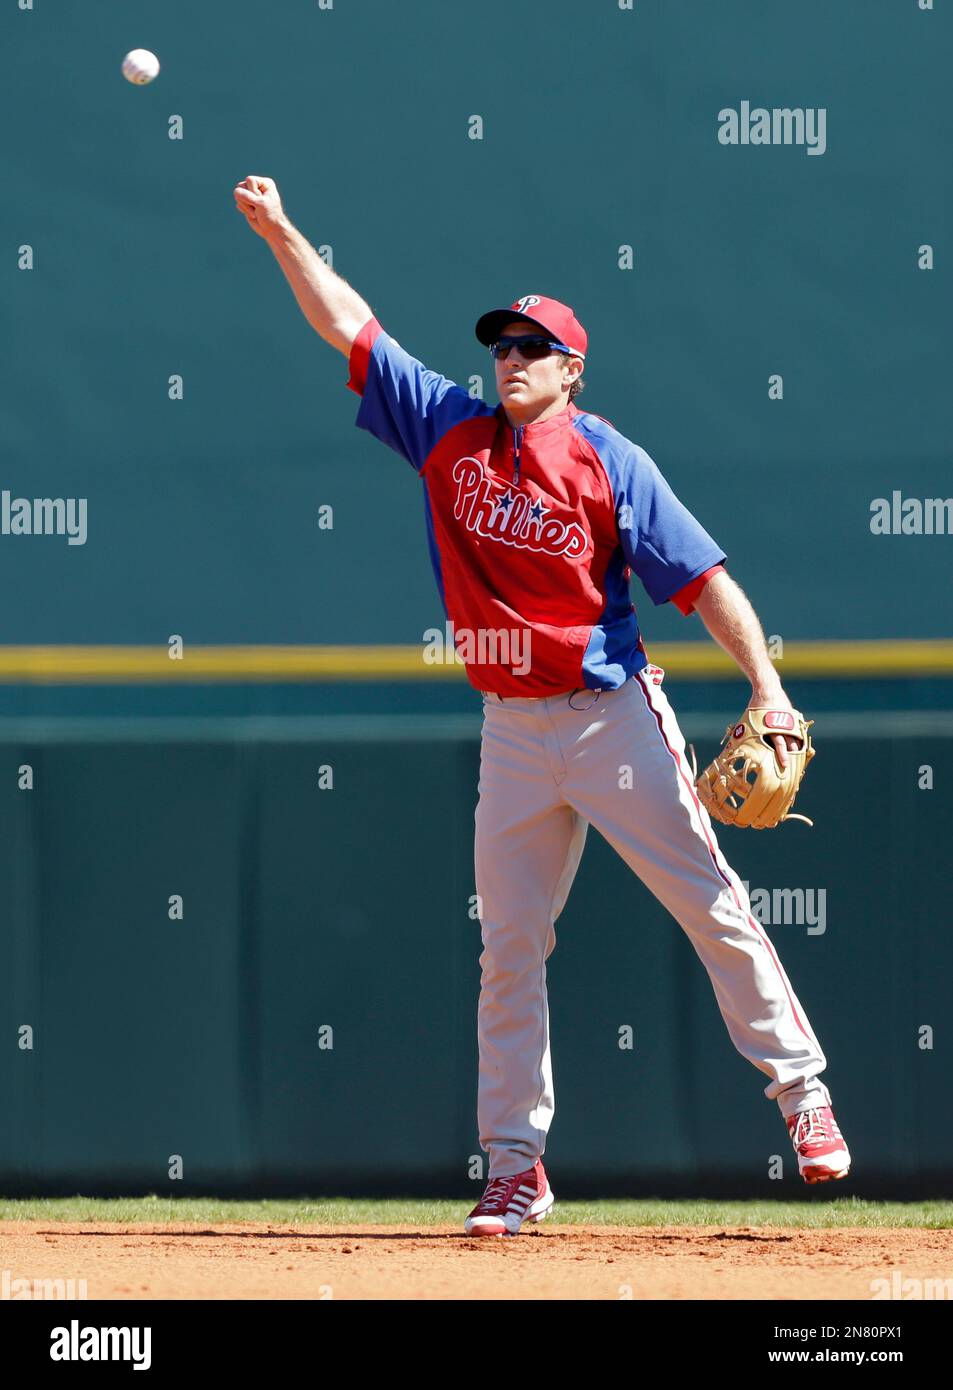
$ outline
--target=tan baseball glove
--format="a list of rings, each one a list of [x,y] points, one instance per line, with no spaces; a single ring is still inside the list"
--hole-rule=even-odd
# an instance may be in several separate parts
[[[791,811],[808,763],[816,755],[808,731],[814,721],[805,721],[799,711],[775,710],[765,707],[749,707],[737,723],[728,727],[722,742],[722,751],[697,779],[696,786],[700,799],[711,817],[722,823],[758,829],[771,828],[788,819],[799,819],[813,826],[812,820]],[[783,771],[771,737],[776,734],[791,735],[799,740],[799,748],[787,752],[787,767]]]

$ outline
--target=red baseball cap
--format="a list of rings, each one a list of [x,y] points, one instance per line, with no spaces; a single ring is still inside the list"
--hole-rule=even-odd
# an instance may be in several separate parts
[[[530,293],[521,297],[508,308],[496,309],[483,314],[477,322],[475,332],[479,341],[488,347],[497,340],[507,324],[515,319],[540,327],[555,339],[573,349],[574,354],[585,358],[588,342],[587,333],[575,317],[573,309],[557,300]]]

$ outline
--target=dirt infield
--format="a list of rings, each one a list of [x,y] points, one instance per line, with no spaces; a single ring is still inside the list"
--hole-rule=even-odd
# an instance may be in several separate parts
[[[871,1299],[876,1279],[950,1280],[946,1297],[953,1291],[953,1230],[829,1228],[564,1226],[544,1224],[515,1238],[472,1239],[453,1228],[365,1225],[348,1227],[181,1223],[171,1226],[117,1225],[101,1222],[0,1221],[2,1298],[25,1297],[26,1280],[86,1280],[86,1297],[132,1299],[487,1299]]]

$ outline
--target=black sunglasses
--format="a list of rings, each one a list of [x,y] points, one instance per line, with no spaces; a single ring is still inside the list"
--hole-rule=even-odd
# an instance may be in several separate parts
[[[547,337],[530,335],[520,336],[504,336],[490,345],[489,350],[494,359],[506,360],[512,347],[518,348],[521,356],[526,360],[538,360],[547,356],[553,351],[559,351],[566,354],[571,354],[572,350],[563,343]]]

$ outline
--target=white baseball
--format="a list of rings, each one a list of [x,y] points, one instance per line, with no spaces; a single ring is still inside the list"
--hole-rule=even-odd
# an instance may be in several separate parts
[[[137,85],[143,85],[152,82],[159,73],[160,67],[158,58],[151,51],[143,49],[136,49],[129,52],[125,57],[122,64],[122,72],[125,78],[130,82]]]

